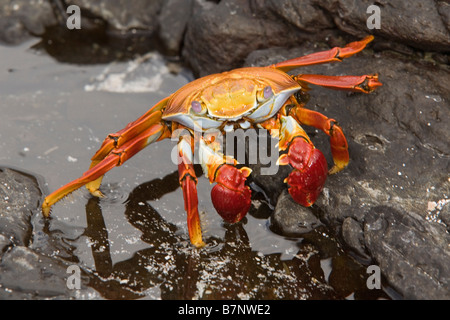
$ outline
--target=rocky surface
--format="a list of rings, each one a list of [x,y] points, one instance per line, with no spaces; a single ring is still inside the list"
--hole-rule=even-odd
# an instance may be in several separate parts
[[[34,177],[30,175],[22,174],[8,168],[0,168],[0,212],[3,212],[0,216],[0,233],[2,236],[2,245],[0,248],[2,252],[9,246],[29,246],[32,230],[30,222],[32,213],[36,208],[40,200],[41,192],[37,183]]]
[[[36,251],[32,246],[32,241],[38,242],[39,232],[37,234],[31,221],[33,216],[37,211],[42,196],[40,183],[33,175],[14,169],[0,167],[0,292],[0,299],[34,299],[82,297],[93,291],[84,285],[82,290],[78,291],[70,290],[66,284],[68,265],[62,260]],[[57,249],[49,243],[50,250]]]
[[[338,120],[348,138],[351,161],[347,169],[329,178],[322,195],[311,209],[297,208],[284,191],[283,177],[287,174],[286,167],[275,177],[254,178],[276,206],[270,221],[273,229],[283,235],[302,237],[303,228],[313,230],[323,224],[333,229],[336,235],[365,263],[378,265],[385,279],[403,298],[420,299],[450,299],[449,198],[449,138],[450,100],[448,54],[450,50],[450,13],[448,0],[377,1],[381,16],[381,29],[368,29],[366,23],[368,16],[367,9],[374,1],[330,0],[283,1],[267,0],[240,1],[236,0],[209,1],[203,0],[154,1],[151,6],[142,7],[137,2],[113,1],[72,0],[65,3],[80,5],[85,19],[104,21],[107,32],[119,32],[125,37],[139,30],[158,35],[168,50],[181,55],[198,76],[246,65],[266,65],[286,59],[344,44],[372,32],[377,38],[365,52],[338,64],[303,68],[302,73],[348,74],[379,73],[383,86],[371,95],[344,93],[313,87],[308,106]],[[16,44],[30,35],[40,35],[49,27],[61,24],[61,1],[4,1],[0,2],[0,40]],[[0,245],[3,254],[0,267],[1,271],[27,267],[22,262],[46,260],[26,247],[30,238],[29,209],[22,210],[14,219],[2,217],[11,227],[0,229]],[[309,134],[331,163],[327,136],[309,128]],[[15,275],[2,275],[3,286],[11,286]],[[55,282],[56,294],[67,294],[64,284]],[[19,198],[0,185],[9,202]],[[38,284],[29,287],[30,297],[39,293]],[[10,183],[10,171],[2,170],[1,177]],[[40,280],[46,273],[32,271]],[[37,200],[31,200],[25,207],[34,206]],[[12,184],[19,186],[25,181],[21,180]],[[14,192],[23,193],[25,189],[20,188]],[[56,274],[63,271],[56,266]],[[1,207],[3,213],[8,207]]]
[[[67,5],[76,5],[80,7],[82,16],[85,15],[92,17],[92,19],[99,19],[107,22],[108,26],[107,28],[112,32],[132,32],[132,30],[142,30],[149,33],[152,33],[156,31],[158,27],[158,19],[154,19],[159,13],[164,1],[160,0],[150,1],[138,1],[116,0],[112,1],[104,0],[100,1],[80,0],[68,0],[70,1],[65,1]]]
[[[402,51],[406,50],[403,45],[438,52],[448,52],[450,48],[450,36],[448,10],[448,4],[444,1],[430,1],[426,0],[377,2],[380,9],[381,28],[368,30],[366,22],[370,15],[366,11],[373,1],[333,0],[311,0],[301,1],[287,0],[279,1],[263,0],[247,1],[229,0],[216,3],[209,1],[195,1],[194,6],[194,13],[188,24],[183,51],[183,55],[191,65],[194,71],[200,75],[221,71],[240,66],[247,55],[257,49],[277,46],[294,47],[301,45],[304,41],[322,42],[326,39],[332,42],[341,34],[350,34],[358,38],[368,33],[372,33],[380,39],[387,40],[379,46],[390,46]]]
[[[54,13],[50,2],[46,0],[26,1],[16,1],[2,0],[0,3],[0,41],[12,44],[19,43],[32,35],[40,36],[44,33],[46,27],[57,24],[57,20]]]
[[[329,177],[323,193],[312,210],[326,225],[332,225],[348,245],[364,259],[372,257],[372,262],[378,264],[389,282],[395,286],[406,298],[449,298],[449,263],[450,259],[448,226],[440,217],[442,208],[448,206],[449,176],[449,136],[445,119],[450,118],[448,81],[449,73],[447,66],[437,65],[420,59],[400,57],[389,52],[375,53],[368,51],[338,64],[321,67],[302,68],[303,73],[354,74],[378,72],[383,86],[370,95],[350,94],[317,88],[311,89],[309,104],[311,108],[338,120],[348,138],[351,162],[344,171]],[[247,61],[248,65],[265,65],[311,51],[311,46],[306,45],[298,49],[268,49],[252,53]],[[326,135],[310,130],[313,140],[327,155],[331,166]],[[268,191],[282,189],[281,178],[269,180],[255,177]],[[293,226],[292,217],[288,220],[278,219],[275,213],[273,223],[279,228],[286,222],[281,233],[290,234]],[[290,205],[286,197],[279,196],[275,210]],[[298,210],[298,223],[304,219],[304,210]]]

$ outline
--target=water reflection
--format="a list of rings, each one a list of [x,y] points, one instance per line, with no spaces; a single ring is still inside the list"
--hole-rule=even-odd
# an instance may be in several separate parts
[[[226,233],[223,239],[214,238],[209,240],[209,246],[200,250],[193,248],[178,231],[175,225],[167,222],[148,202],[158,198],[178,187],[178,174],[175,172],[161,179],[156,179],[140,185],[131,192],[126,204],[125,214],[130,223],[142,232],[142,240],[148,243],[150,247],[136,252],[130,259],[113,264],[112,262],[107,229],[104,221],[99,198],[90,198],[86,206],[87,226],[84,235],[89,237],[93,243],[91,247],[96,269],[91,271],[89,285],[99,291],[107,299],[133,299],[148,296],[149,288],[158,287],[160,298],[165,299],[232,299],[245,298],[268,299],[300,299],[313,298],[332,299],[337,297],[332,288],[325,283],[318,252],[309,244],[299,246],[298,258],[282,261],[281,254],[264,255],[253,250],[243,224],[225,225]]]
[[[141,298],[160,299],[341,299],[355,292],[362,292],[362,297],[368,297],[364,279],[361,274],[364,270],[357,263],[349,264],[349,260],[329,237],[323,237],[324,230],[319,230],[299,241],[297,245],[297,253],[290,259],[282,259],[282,253],[264,254],[253,250],[243,222],[224,226],[226,230],[223,238],[209,238],[208,245],[200,250],[193,248],[177,226],[166,221],[149,203],[178,188],[178,173],[174,172],[162,178],[150,181],[137,186],[130,194],[125,206],[125,216],[130,223],[142,232],[142,240],[148,243],[148,247],[135,252],[131,258],[116,263],[112,262],[108,233],[101,208],[101,200],[93,197],[89,199],[86,205],[87,227],[83,235],[90,238],[92,243],[91,249],[95,264],[95,270],[88,270],[89,284],[107,299],[136,299]],[[324,260],[337,265],[324,274]],[[331,283],[336,282],[344,289],[336,289]]]

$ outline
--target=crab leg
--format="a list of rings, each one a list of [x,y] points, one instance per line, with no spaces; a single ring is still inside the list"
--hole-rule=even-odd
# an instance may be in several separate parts
[[[199,156],[205,175],[211,183],[216,182],[217,184],[212,188],[211,195],[212,202],[216,210],[223,219],[230,223],[235,223],[241,220],[247,213],[251,204],[251,189],[245,184],[246,178],[251,174],[251,169],[244,167],[240,169],[236,168],[237,161],[231,157],[225,156],[220,152],[218,147],[206,139],[199,140]]]
[[[303,74],[301,75],[293,76],[293,79],[301,84],[304,83],[313,84],[332,89],[358,92],[369,93],[378,87],[382,85],[378,80],[378,75],[347,76],[330,76],[310,74]]]
[[[183,195],[185,207],[185,211],[187,212],[187,221],[189,234],[191,243],[198,248],[204,246],[205,244],[202,239],[202,235],[198,207],[198,199],[196,186],[197,182],[197,178],[194,170],[193,161],[193,137],[182,136],[179,141],[177,146],[178,152],[178,163],[179,179],[180,185],[183,191]]]
[[[348,144],[342,129],[337,123],[336,120],[329,118],[319,112],[304,108],[299,104],[295,98],[291,97],[286,103],[286,105],[295,105],[290,110],[286,108],[283,114],[292,116],[299,123],[311,126],[324,132],[330,137],[330,143],[334,164],[334,166],[330,169],[329,174],[333,174],[339,172],[347,166],[349,161]],[[268,121],[266,125],[269,125]]]
[[[350,57],[355,54],[361,51],[365,48],[367,44],[371,42],[375,38],[371,35],[370,35],[359,41],[354,42],[347,44],[344,48],[336,47],[326,51],[318,52],[285,61],[272,65],[272,67],[286,72],[299,67],[311,65],[327,63],[332,62],[339,62],[346,58]]]
[[[287,151],[287,153],[282,154],[277,161],[278,165],[290,165],[294,168],[285,181],[289,186],[288,190],[293,199],[298,203],[309,208],[314,203],[321,192],[325,183],[327,176],[327,163],[325,158],[321,151],[314,146],[307,134],[296,120],[291,116],[280,115],[276,122],[272,121],[267,121],[261,125],[270,130],[272,134],[274,129],[279,130],[279,147],[280,151]]]
[[[105,139],[99,149],[91,159],[91,163],[90,168],[92,168],[105,158],[113,149],[122,146],[127,141],[137,136],[138,135],[152,124],[157,123],[161,121],[162,111],[170,97],[170,96],[161,100],[146,112],[146,113],[136,120],[130,123],[123,129],[115,133],[109,134]],[[103,196],[99,189],[102,180],[102,176],[97,179],[86,184],[87,189],[95,196],[99,197]]]
[[[51,206],[66,196],[84,185],[87,185],[92,194],[96,196],[102,196],[102,194],[98,189],[103,175],[114,167],[122,165],[128,159],[151,143],[169,137],[170,133],[166,125],[161,123],[161,117],[152,116],[154,112],[148,113],[136,121],[131,123],[125,128],[111,136],[118,137],[118,139],[106,139],[99,151],[93,159],[90,169],[85,172],[81,177],[69,183],[55,191],[45,198],[42,207],[44,216],[49,216],[50,212]]]
[[[337,124],[336,120],[329,118],[318,112],[304,108],[297,104],[297,106],[290,110],[290,114],[294,116],[298,122],[318,129],[330,136],[330,143],[334,166],[330,169],[329,174],[333,174],[339,172],[347,166],[349,161],[348,144],[341,127]]]

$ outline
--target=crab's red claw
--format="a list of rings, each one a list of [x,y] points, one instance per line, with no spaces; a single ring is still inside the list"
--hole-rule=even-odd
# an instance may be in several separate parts
[[[251,204],[251,191],[249,187],[245,185],[246,179],[250,172],[251,171],[247,168],[238,169],[230,165],[224,164],[217,171],[217,175],[215,181],[218,183],[212,188],[211,195],[212,202],[216,210],[224,220],[230,223],[234,223],[240,221],[247,213]]]
[[[327,177],[328,171],[326,159],[321,151],[305,140],[301,138],[295,138],[291,144],[288,152],[287,159],[294,169],[285,181],[290,186],[289,193],[296,202],[304,206],[309,207],[314,203],[321,192],[325,183]]]

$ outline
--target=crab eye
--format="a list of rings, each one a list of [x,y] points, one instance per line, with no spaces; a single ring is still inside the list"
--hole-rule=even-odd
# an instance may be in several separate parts
[[[196,113],[200,113],[202,111],[202,107],[200,102],[196,101],[192,101],[191,106],[192,110]]]
[[[272,97],[273,96],[273,92],[271,87],[270,86],[266,86],[263,90],[263,93],[264,99],[268,99]]]
[[[257,98],[259,102],[263,102],[268,100],[269,99],[273,96],[273,91],[271,87],[272,86],[267,86],[262,89],[262,90],[257,93]]]

